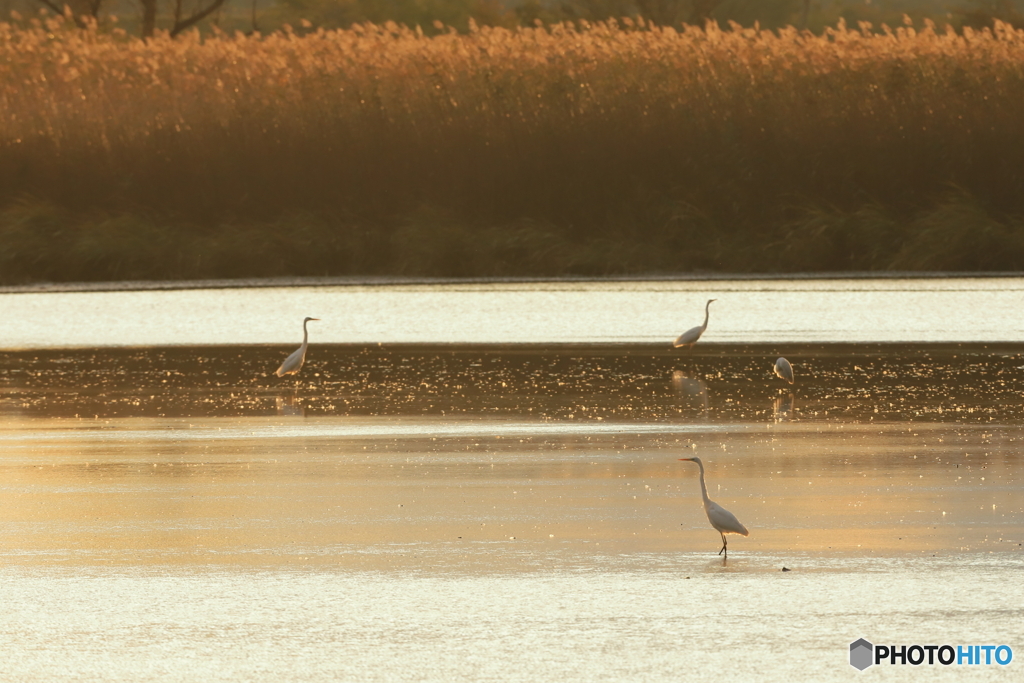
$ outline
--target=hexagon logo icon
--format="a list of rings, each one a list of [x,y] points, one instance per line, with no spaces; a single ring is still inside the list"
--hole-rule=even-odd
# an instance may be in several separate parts
[[[862,638],[850,643],[850,665],[862,671],[869,667],[873,664],[873,644]]]

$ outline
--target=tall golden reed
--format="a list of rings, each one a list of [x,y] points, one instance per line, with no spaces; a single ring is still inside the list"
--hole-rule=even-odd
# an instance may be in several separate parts
[[[793,218],[793,206],[811,204],[849,210],[876,203],[898,214],[926,208],[955,185],[1001,211],[1024,211],[1024,32],[998,22],[992,30],[955,32],[932,25],[850,29],[842,24],[817,36],[790,28],[776,33],[741,27],[671,29],[628,20],[514,29],[482,28],[433,36],[395,24],[353,26],[350,30],[201,37],[196,33],[143,41],[121,33],[76,29],[61,16],[0,24],[0,205],[31,197],[75,211],[141,212],[193,222],[264,220],[308,209],[370,226],[396,226],[426,206],[444,221],[481,225],[528,218],[555,226],[571,240],[607,233],[642,241],[675,220],[684,244],[693,229],[772,231]]]

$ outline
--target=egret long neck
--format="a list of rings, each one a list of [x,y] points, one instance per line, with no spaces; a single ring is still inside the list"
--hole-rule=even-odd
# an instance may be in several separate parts
[[[304,332],[304,336],[302,346],[306,346],[308,342],[308,331],[307,327],[308,323],[308,320],[304,320],[303,326]]]
[[[705,318],[704,322],[702,326],[702,329],[706,329],[709,319],[709,307],[711,302],[709,301],[706,305],[706,311]]]
[[[705,505],[710,502],[705,482],[705,477],[704,468],[702,463],[698,462],[698,465],[700,469],[700,483],[702,495]]]

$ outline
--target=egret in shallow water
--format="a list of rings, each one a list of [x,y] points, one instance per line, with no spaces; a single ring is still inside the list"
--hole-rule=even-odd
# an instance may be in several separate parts
[[[705,482],[704,466],[698,457],[679,459],[683,461],[691,461],[697,463],[700,469],[700,483],[704,506],[709,522],[721,535],[724,544],[718,554],[721,555],[724,551],[727,560],[727,543],[725,534],[732,533],[748,536],[749,532],[737,519],[733,514],[709,499]]]
[[[779,357],[775,362],[774,371],[777,376],[791,384],[794,384],[794,374],[793,369],[789,361],[783,357]]]
[[[298,349],[288,356],[277,370],[275,374],[279,377],[289,374],[296,374],[303,366],[308,346],[308,336],[307,323],[310,321],[317,321],[320,319],[309,317],[305,317],[303,324],[304,336],[302,344]]]
[[[709,305],[716,299],[711,299],[706,303],[705,318],[703,325],[692,328],[686,331],[675,340],[674,345],[677,348],[685,346],[691,347],[696,343],[707,328],[709,316]]]

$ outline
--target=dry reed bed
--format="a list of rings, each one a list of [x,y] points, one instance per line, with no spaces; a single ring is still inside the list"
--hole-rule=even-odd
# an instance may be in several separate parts
[[[808,206],[849,214],[873,205],[894,224],[903,224],[941,204],[953,188],[996,216],[1024,213],[1024,33],[1002,23],[982,32],[886,27],[882,32],[838,26],[817,37],[806,32],[664,28],[616,22],[513,30],[490,28],[431,37],[393,24],[294,35],[157,38],[151,42],[71,27],[60,18],[0,26],[0,203],[39,201],[76,213],[145,214],[199,226],[277,220],[303,211],[389,234],[377,250],[403,228],[427,241],[450,239],[450,226],[543,225],[561,246],[602,239],[628,245],[647,266],[754,268],[764,253],[728,256],[735,240],[783,247]],[[869,267],[892,267],[876,253]],[[657,257],[637,246],[654,244]]]

